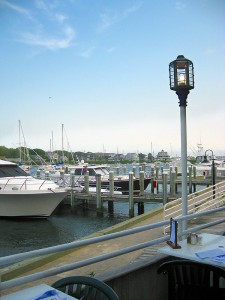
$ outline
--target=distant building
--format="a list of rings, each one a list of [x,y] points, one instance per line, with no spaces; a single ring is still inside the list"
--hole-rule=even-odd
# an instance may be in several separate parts
[[[159,160],[166,160],[170,158],[170,157],[166,151],[162,150],[159,152],[158,151],[157,158]]]
[[[125,157],[126,160],[131,161],[139,161],[139,158],[137,153],[127,153]]]

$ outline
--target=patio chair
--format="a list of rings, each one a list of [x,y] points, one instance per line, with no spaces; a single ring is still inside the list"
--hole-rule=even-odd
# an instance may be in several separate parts
[[[68,277],[58,280],[51,286],[71,296],[81,300],[119,300],[117,294],[113,291],[114,290],[105,283],[93,277],[85,276],[70,276],[72,277]]]
[[[168,274],[168,299],[179,300],[190,300],[201,299],[207,300],[220,299],[225,299],[225,269],[213,265],[187,260],[175,260],[162,263],[158,269],[158,274],[163,273],[164,275]]]

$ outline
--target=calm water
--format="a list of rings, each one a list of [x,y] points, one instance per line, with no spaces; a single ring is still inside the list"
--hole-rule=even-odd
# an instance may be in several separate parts
[[[4,256],[19,253],[70,242],[100,230],[117,224],[125,220],[129,219],[128,214],[129,208],[127,203],[114,203],[114,216],[108,214],[106,207],[105,208],[103,217],[97,217],[95,210],[89,210],[85,212],[81,209],[76,215],[72,213],[69,206],[62,205],[47,219],[0,219],[0,256]],[[145,211],[148,211],[161,205],[157,203],[149,203],[145,205]],[[135,215],[137,215],[137,205],[135,205]]]
[[[114,214],[109,216],[107,209],[107,203],[104,204],[104,217],[97,217],[94,208],[84,212],[82,209],[76,214],[72,213],[69,206],[61,206],[47,219],[0,219],[0,256],[4,256],[33,250],[65,243],[71,242],[88,235],[108,227],[112,226],[128,219],[129,204],[124,202],[120,203],[116,202],[114,205]],[[154,203],[145,203],[145,213],[160,206],[162,204]],[[135,215],[137,215],[137,204],[135,204]],[[198,189],[202,189],[204,187],[198,187]],[[180,192],[180,186],[177,191]],[[169,191],[169,185],[168,187],[168,193]]]

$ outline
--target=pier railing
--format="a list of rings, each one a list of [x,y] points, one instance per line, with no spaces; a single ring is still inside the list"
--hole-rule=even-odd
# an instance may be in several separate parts
[[[108,253],[69,264],[49,269],[29,275],[24,276],[11,279],[0,283],[0,290],[2,290],[34,281],[62,273],[68,271],[109,259],[128,253],[161,243],[169,240],[169,235],[163,235],[163,232],[161,237],[125,248]],[[8,266],[17,262],[21,262],[23,260],[29,259],[67,250],[79,248],[83,246],[92,244],[125,236],[143,232],[148,230],[152,230],[161,227],[163,227],[169,224],[169,220],[159,222],[114,233],[97,237],[81,240],[74,242],[38,250],[8,256],[0,258],[0,267]],[[189,220],[200,217],[220,211],[225,210],[225,206],[202,212],[194,213],[194,214],[176,218],[176,219],[180,225],[185,220]],[[218,220],[200,225],[179,233],[179,238],[185,235],[189,232],[197,232],[202,229],[216,225],[225,222],[225,219],[218,219]]]
[[[221,181],[223,182],[218,183],[198,192],[191,194],[190,193],[187,197],[187,202],[188,214],[193,214],[197,212],[207,211],[208,210],[219,207],[225,204],[225,181]],[[182,216],[182,197],[178,199],[177,199],[165,204],[164,207],[164,220],[168,220],[171,218],[177,218],[181,216]],[[164,233],[169,229],[169,225],[165,226]]]

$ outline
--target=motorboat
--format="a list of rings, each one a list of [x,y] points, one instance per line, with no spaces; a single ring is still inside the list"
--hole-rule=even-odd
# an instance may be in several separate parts
[[[29,175],[16,164],[8,161],[0,160],[0,217],[49,217],[63,199],[67,196],[68,192],[66,189],[60,187],[51,180],[47,180],[37,179]]]
[[[101,175],[101,187],[105,189],[109,189],[109,178],[110,170],[108,166],[106,165],[97,165],[79,164],[81,165],[73,166],[69,166],[68,169],[68,173],[74,175],[75,181],[80,183],[80,184],[84,186],[85,184],[85,180],[84,176],[88,171],[89,177],[89,186],[92,187],[96,187],[96,175]],[[118,175],[114,174],[114,188],[123,193],[127,193],[129,190],[129,175]],[[140,190],[139,178],[134,177],[133,180],[134,191],[139,190]],[[144,189],[146,189],[152,178],[148,177],[144,177]]]

